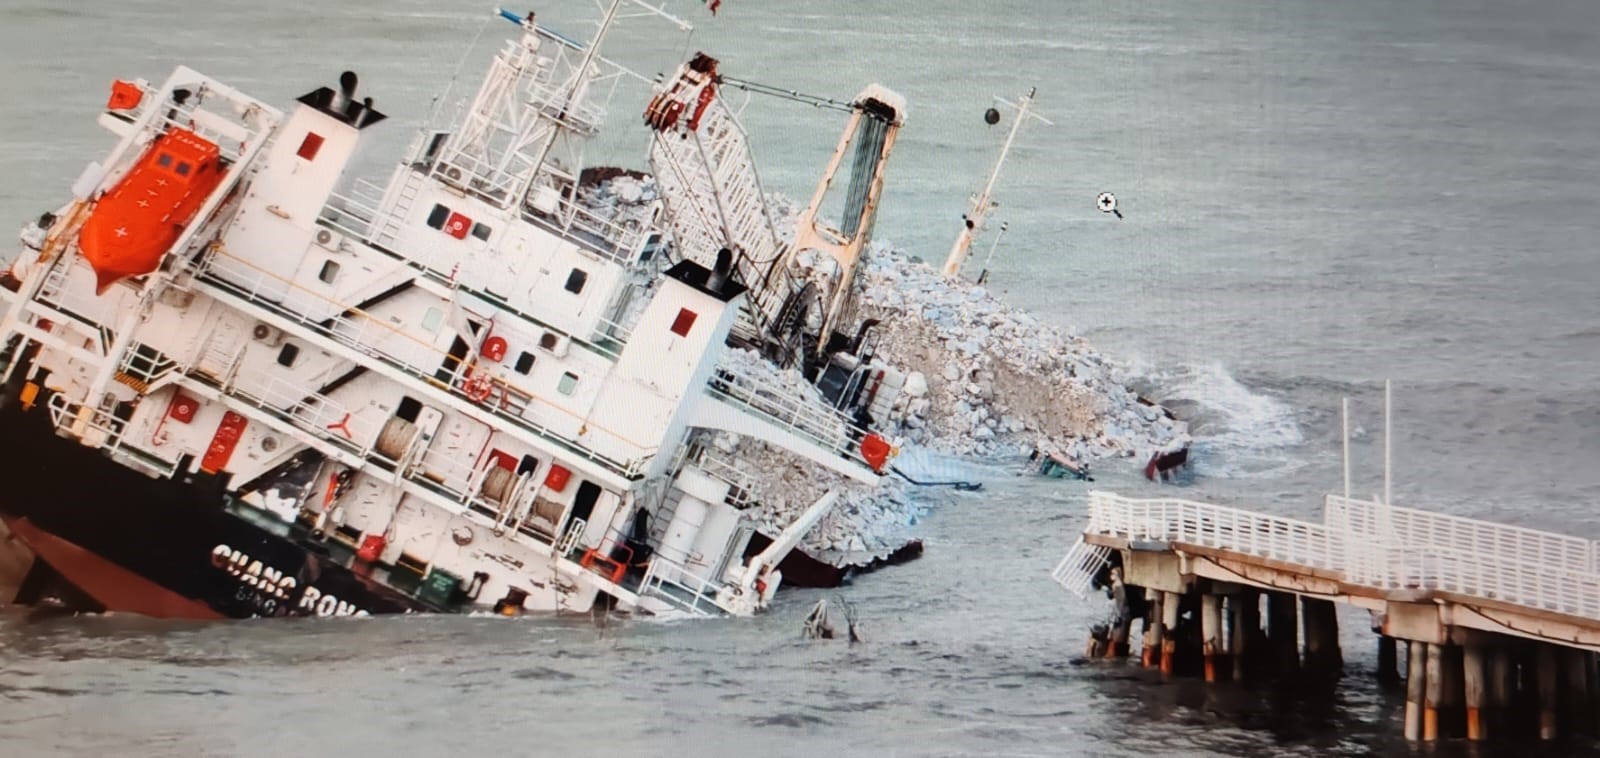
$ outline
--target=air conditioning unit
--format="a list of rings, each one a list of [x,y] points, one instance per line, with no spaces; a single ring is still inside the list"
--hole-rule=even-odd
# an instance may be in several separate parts
[[[558,358],[565,357],[568,350],[570,338],[546,330],[541,336],[538,344],[541,349]]]
[[[326,229],[318,229],[314,237],[316,244],[331,251],[338,251],[341,240],[339,236],[330,230]]]
[[[253,329],[252,333],[252,337],[256,340],[264,343],[270,347],[275,347],[280,346],[284,339],[284,333],[279,329],[268,324],[258,322]]]

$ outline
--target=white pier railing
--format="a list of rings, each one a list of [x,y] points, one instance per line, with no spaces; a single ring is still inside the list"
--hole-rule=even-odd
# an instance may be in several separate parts
[[[1340,549],[1324,525],[1229,507],[1178,499],[1131,499],[1099,491],[1090,493],[1090,522],[1085,532],[1121,537],[1137,541],[1165,541],[1221,549],[1313,568],[1336,570],[1340,564]]]
[[[1348,584],[1387,590],[1437,591],[1600,621],[1600,542],[1557,533],[1329,495],[1321,524],[1235,508],[1177,499],[1133,499],[1099,491],[1089,493],[1089,522],[1083,534],[1122,538],[1132,542],[1161,542],[1220,550],[1333,573]],[[1089,559],[1080,540],[1051,576],[1069,590],[1081,595],[1098,563]]]

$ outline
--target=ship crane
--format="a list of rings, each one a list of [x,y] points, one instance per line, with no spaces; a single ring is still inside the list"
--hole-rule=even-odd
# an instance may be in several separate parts
[[[869,240],[883,186],[883,169],[905,115],[904,99],[883,87],[871,85],[848,103],[720,75],[715,60],[701,53],[679,68],[675,76],[660,85],[644,116],[654,133],[650,148],[651,167],[666,201],[666,217],[682,256],[710,266],[722,251],[733,257],[736,274],[750,288],[745,314],[734,330],[735,342],[758,348],[781,365],[787,365],[800,353],[811,363],[823,356],[834,332],[848,327],[859,258]],[[768,205],[744,130],[721,96],[722,84],[852,114],[808,205],[797,217],[791,240],[781,233]],[[819,212],[848,154],[851,160],[838,229],[819,218]]]
[[[999,155],[982,190],[971,198],[971,208],[963,217],[963,226],[941,270],[945,279],[953,279],[958,276],[974,239],[984,229],[988,212],[998,205],[991,199],[1002,167],[1022,125],[1031,117],[1047,125],[1054,125],[1048,120],[1030,111],[1037,88],[1031,88],[1027,94],[1018,98],[1014,104],[995,98],[997,102],[1008,107],[1015,108],[1017,112]],[[991,125],[998,123],[1000,115],[996,108],[992,107],[985,112],[985,121]]]

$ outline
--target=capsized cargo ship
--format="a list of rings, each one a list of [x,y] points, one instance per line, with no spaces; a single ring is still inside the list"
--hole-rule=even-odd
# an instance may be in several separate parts
[[[905,115],[903,99],[875,84],[859,95],[812,202],[790,234],[776,229],[741,126],[720,95],[716,59],[699,53],[654,88],[640,125],[662,198],[605,214],[586,205],[585,145],[599,132],[618,84],[640,77],[601,51],[624,0],[613,0],[587,43],[547,29],[532,16],[502,12],[517,28],[451,119],[425,125],[384,182],[346,179],[346,167],[368,134],[386,120],[351,72],[281,109],[184,66],[160,84],[118,81],[100,121],[119,141],[75,182],[70,200],[28,225],[0,293],[0,441],[12,479],[0,494],[0,518],[34,558],[16,599],[166,617],[330,616],[414,612],[622,611],[744,615],[764,609],[783,580],[777,565],[838,498],[829,491],[761,549],[751,550],[749,473],[706,439],[729,431],[868,485],[877,484],[895,447],[871,428],[899,391],[900,373],[873,357],[870,325],[854,317],[854,272],[876,215],[885,164]],[[793,371],[824,391],[798,396],[772,380]],[[845,193],[837,225],[817,214],[829,192]],[[684,22],[641,3],[656,18],[685,29]],[[753,350],[761,370],[730,355]]]

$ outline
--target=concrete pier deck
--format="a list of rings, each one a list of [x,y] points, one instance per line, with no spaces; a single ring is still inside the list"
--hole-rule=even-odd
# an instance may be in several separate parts
[[[1321,523],[1179,499],[1131,499],[1099,491],[1089,494],[1089,520],[1080,538],[1052,573],[1053,578],[1081,598],[1096,586],[1112,586],[1120,603],[1107,637],[1127,643],[1131,621],[1145,618],[1145,663],[1172,672],[1174,653],[1182,659],[1183,622],[1172,608],[1190,609],[1195,669],[1211,681],[1266,668],[1280,673],[1339,675],[1336,602],[1369,610],[1380,639],[1380,667],[1399,668],[1397,649],[1406,650],[1414,702],[1407,705],[1406,736],[1423,741],[1440,738],[1440,709],[1467,739],[1485,739],[1497,707],[1535,700],[1538,735],[1593,730],[1600,689],[1595,653],[1600,650],[1600,543],[1573,536],[1328,495]],[[1110,644],[1099,654],[1122,654]]]

